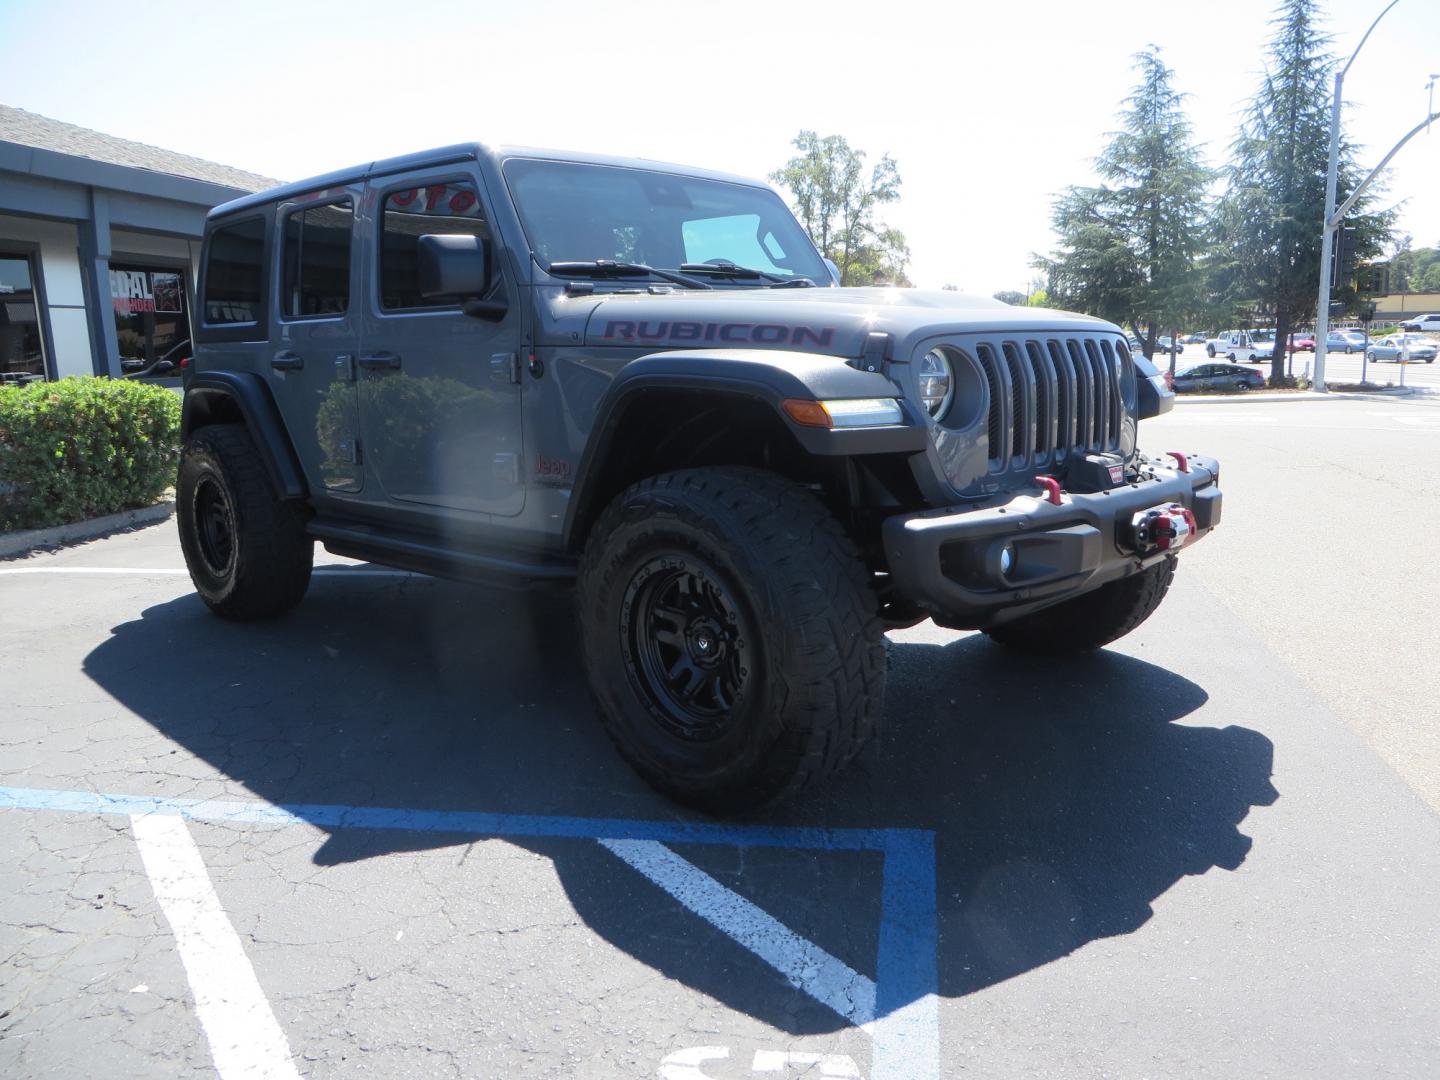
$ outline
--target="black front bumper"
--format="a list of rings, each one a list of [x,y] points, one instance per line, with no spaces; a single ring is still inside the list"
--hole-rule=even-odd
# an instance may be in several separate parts
[[[1163,553],[1139,555],[1131,544],[1130,525],[1135,513],[1169,503],[1180,503],[1194,513],[1197,530],[1187,547],[1216,527],[1221,515],[1218,462],[1195,455],[1188,458],[1188,473],[1149,462],[1132,482],[1094,493],[1062,493],[1060,505],[1052,504],[1038,488],[1036,494],[1012,495],[973,505],[892,517],[883,522],[882,535],[891,580],[897,596],[947,626],[959,628],[991,627],[1142,570],[1167,556]],[[1007,572],[1001,572],[1002,552],[1008,548],[1012,564]]]

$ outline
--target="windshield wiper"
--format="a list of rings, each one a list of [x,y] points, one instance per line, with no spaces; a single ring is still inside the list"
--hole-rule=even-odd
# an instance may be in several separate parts
[[[711,284],[670,271],[653,268],[643,264],[598,259],[594,260],[552,262],[547,269],[553,276],[582,276],[607,278],[651,276],[693,289],[713,289]]]
[[[750,280],[763,280],[772,283],[771,287],[814,287],[815,283],[808,278],[800,277],[789,277],[738,265],[728,260],[716,260],[711,262],[701,263],[681,263],[679,270],[692,273],[706,273],[721,277]]]

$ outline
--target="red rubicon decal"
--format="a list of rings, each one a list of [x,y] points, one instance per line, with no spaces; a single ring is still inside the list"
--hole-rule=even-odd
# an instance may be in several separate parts
[[[663,342],[705,342],[803,346],[808,344],[824,348],[831,346],[834,335],[834,328],[797,325],[737,323],[705,323],[693,321],[608,320],[602,336],[604,340],[652,343]]]

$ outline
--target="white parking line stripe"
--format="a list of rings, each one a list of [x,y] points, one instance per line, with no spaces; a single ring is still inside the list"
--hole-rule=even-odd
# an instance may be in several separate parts
[[[221,1080],[300,1080],[283,1033],[261,989],[239,939],[222,908],[196,846],[182,818],[163,814],[132,815],[130,821],[152,889],[171,927],[194,998],[196,1011]]]
[[[127,567],[46,566],[42,567],[24,567],[0,568],[0,575],[86,574],[93,575],[166,576],[188,576],[188,570],[181,568],[135,568]],[[365,567],[352,569],[347,566],[331,565],[320,565],[313,568],[313,573],[347,577],[400,577],[421,576],[408,571]]]
[[[1252,424],[1256,425],[1275,424],[1280,423],[1280,418],[1274,415],[1235,411],[1229,412],[1186,413],[1178,415],[1172,412],[1169,417],[1173,422],[1185,424],[1226,424],[1243,425]]]
[[[690,911],[703,918],[779,972],[788,982],[857,1026],[868,1028],[875,1016],[876,984],[824,950],[798,935],[768,914],[657,841],[600,839],[599,843],[662,889]]]

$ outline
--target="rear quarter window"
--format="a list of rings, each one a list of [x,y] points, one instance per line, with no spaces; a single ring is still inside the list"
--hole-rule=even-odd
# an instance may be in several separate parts
[[[208,241],[203,273],[204,289],[202,308],[204,323],[221,327],[260,321],[264,293],[265,243],[266,224],[264,218],[257,217],[214,229]]]

